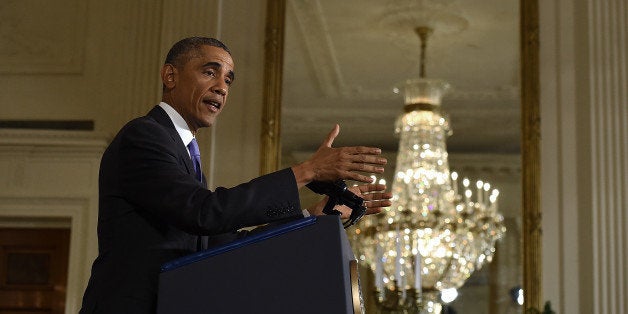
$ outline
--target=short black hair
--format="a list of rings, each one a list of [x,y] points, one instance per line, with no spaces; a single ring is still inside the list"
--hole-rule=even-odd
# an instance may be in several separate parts
[[[177,42],[172,46],[167,55],[164,64],[171,64],[178,68],[184,65],[193,57],[197,56],[197,52],[205,45],[217,47],[224,49],[227,53],[231,54],[227,46],[218,39],[206,37],[188,37]]]

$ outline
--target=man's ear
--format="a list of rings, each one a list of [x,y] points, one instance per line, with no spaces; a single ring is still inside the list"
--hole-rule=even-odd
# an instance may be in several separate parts
[[[176,68],[171,64],[164,64],[161,70],[161,76],[162,82],[165,87],[169,89],[173,88],[176,84],[175,83],[177,72]]]

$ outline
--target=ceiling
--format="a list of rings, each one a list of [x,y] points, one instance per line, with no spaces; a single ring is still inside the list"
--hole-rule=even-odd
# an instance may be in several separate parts
[[[377,146],[389,151],[397,151],[397,140],[393,131],[394,121],[403,111],[403,81],[419,76],[420,41],[413,29],[418,26],[428,26],[434,29],[427,43],[426,77],[447,80],[453,87],[443,99],[442,109],[449,115],[453,135],[447,140],[449,153],[500,154],[516,154],[520,152],[519,1],[489,0],[464,1],[446,0],[342,0],[287,0],[282,104],[282,147],[285,154],[315,150],[335,123],[340,123],[341,131],[334,145],[360,145]],[[395,88],[399,88],[402,93],[394,93]]]

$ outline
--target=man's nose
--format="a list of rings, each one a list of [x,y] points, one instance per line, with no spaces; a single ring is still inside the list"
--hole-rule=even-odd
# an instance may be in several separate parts
[[[228,87],[227,87],[226,83],[222,82],[224,83],[217,83],[217,84],[213,86],[212,91],[222,96],[226,96],[227,94]]]

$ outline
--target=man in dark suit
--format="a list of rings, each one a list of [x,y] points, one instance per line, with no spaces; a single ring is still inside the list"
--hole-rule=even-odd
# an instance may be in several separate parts
[[[200,169],[195,169],[193,147],[196,132],[201,128],[211,126],[225,106],[229,88],[235,77],[233,60],[227,47],[217,39],[193,37],[182,40],[172,47],[161,70],[163,89],[162,102],[145,116],[129,122],[113,140],[102,157],[99,182],[99,209],[98,230],[99,254],[93,265],[91,277],[84,295],[81,313],[155,313],[159,268],[164,263],[207,247],[207,236],[233,232],[243,227],[257,225],[303,215],[299,205],[298,190],[313,180],[328,181],[347,179],[363,182],[371,182],[368,173],[381,173],[386,162],[377,148],[361,147],[331,148],[332,143],[339,131],[337,125],[318,150],[310,159],[298,165],[257,178],[232,188],[217,188],[213,191],[208,190]],[[352,190],[365,198],[369,214],[379,212],[382,206],[389,206],[390,193],[384,192],[384,185],[366,184]],[[317,204],[305,214],[322,215],[322,204]],[[348,215],[345,207],[343,215]]]

